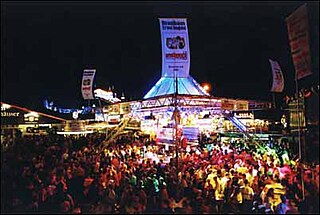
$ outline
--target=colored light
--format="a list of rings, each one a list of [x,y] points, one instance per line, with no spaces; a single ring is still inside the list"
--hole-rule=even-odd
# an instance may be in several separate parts
[[[1,109],[2,110],[6,110],[11,108],[11,105],[3,103],[2,102]]]
[[[204,83],[203,82],[202,87],[206,92],[209,92],[211,88],[211,87],[209,83]]]

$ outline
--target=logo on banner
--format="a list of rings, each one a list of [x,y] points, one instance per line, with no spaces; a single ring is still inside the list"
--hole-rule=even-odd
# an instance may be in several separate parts
[[[90,79],[86,79],[83,81],[83,85],[86,86],[91,85],[91,80]]]
[[[166,38],[166,44],[167,48],[172,49],[183,49],[185,46],[185,39],[182,37],[178,36],[174,38]]]
[[[187,60],[187,52],[182,52],[184,53],[167,53],[166,55],[166,59],[177,60],[175,59]]]

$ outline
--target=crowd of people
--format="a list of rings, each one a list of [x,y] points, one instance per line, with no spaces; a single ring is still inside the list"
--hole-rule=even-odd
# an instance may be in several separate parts
[[[84,136],[61,136],[57,135],[37,136],[26,136],[16,139],[10,147],[2,152],[1,173],[1,210],[5,213],[155,213],[227,213],[231,214],[238,213],[275,213],[279,214],[296,213],[319,213],[319,165],[313,173],[307,169],[297,160],[293,161],[287,156],[283,156],[285,149],[279,150],[273,146],[253,146],[246,144],[235,143],[213,142],[210,149],[197,147],[186,150],[179,148],[179,162],[173,156],[169,162],[162,159],[153,159],[145,156],[149,150],[154,150],[157,146],[154,142],[131,135],[121,136],[108,145],[103,147],[104,134],[97,133]]]

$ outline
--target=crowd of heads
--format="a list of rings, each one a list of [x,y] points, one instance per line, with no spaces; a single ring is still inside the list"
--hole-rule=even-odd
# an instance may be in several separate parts
[[[278,150],[276,146],[252,146],[248,144],[213,142],[210,152],[207,148],[195,147],[188,150],[180,148],[178,162],[173,156],[168,163],[163,158],[153,159],[145,156],[150,149],[155,156],[159,147],[153,142],[145,138],[137,138],[133,135],[122,135],[106,146],[102,145],[106,135],[97,133],[84,136],[61,136],[57,135],[39,136],[26,136],[16,139],[12,145],[2,155],[1,181],[2,193],[2,211],[9,213],[142,213],[284,213],[319,213],[319,167],[312,171],[305,168],[297,161],[290,160],[284,149]]]

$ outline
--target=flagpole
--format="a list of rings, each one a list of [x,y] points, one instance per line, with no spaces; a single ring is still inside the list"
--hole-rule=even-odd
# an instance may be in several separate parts
[[[301,150],[302,152],[301,145],[301,141],[300,124],[300,119],[299,112],[300,114],[299,107],[299,97],[298,80],[297,72],[295,72],[295,83],[296,87],[297,103],[297,108],[296,108],[298,120],[298,135],[299,153],[299,161],[301,165],[302,163],[302,155]],[[301,179],[302,191],[302,195],[303,201],[305,198],[304,181],[304,168],[302,164],[301,167]]]
[[[300,110],[299,105],[299,94],[298,85],[297,74],[296,72],[295,84],[296,82],[296,87],[297,103],[297,108],[296,108],[298,120],[298,136],[299,152],[299,157],[300,161],[302,159],[301,152],[301,141],[300,126],[300,122],[299,111],[300,113],[299,108]]]
[[[177,104],[178,86],[178,81],[176,71],[175,72],[175,85],[174,102],[174,112],[175,130],[175,135],[174,139],[175,141],[175,145],[176,161],[177,175],[178,177],[179,169],[178,171],[179,165],[179,151],[178,146],[179,148],[178,131],[178,122],[179,124],[178,116],[178,112],[179,110],[177,108],[178,105]]]

